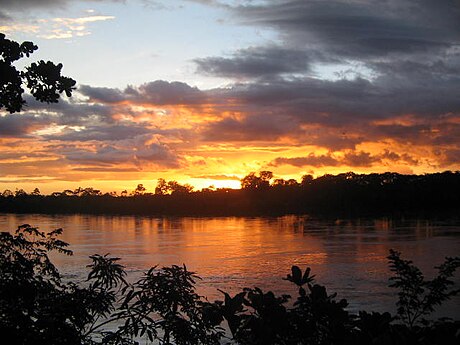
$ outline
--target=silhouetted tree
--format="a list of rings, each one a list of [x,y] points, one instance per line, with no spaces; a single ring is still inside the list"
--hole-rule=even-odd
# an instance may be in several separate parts
[[[100,196],[102,195],[101,191],[92,187],[88,187],[84,188],[79,187],[78,190],[78,195],[82,197],[89,196]]]
[[[398,306],[398,316],[411,328],[424,317],[432,313],[436,307],[442,304],[443,302],[460,293],[460,289],[451,288],[455,282],[451,279],[455,273],[456,269],[460,267],[460,257],[446,258],[444,263],[436,268],[438,269],[438,276],[432,280],[426,280],[419,268],[414,265],[412,261],[401,259],[401,253],[390,249],[389,258],[391,271],[396,274],[390,279],[393,283],[389,286],[399,289],[397,306]]]
[[[285,187],[292,186],[290,187],[297,186],[300,184],[294,179],[291,179],[287,180],[283,179],[275,179],[272,184],[273,187]]]
[[[269,171],[261,171],[257,177],[256,173],[252,172],[246,176],[241,180],[241,185],[242,189],[253,190],[255,190],[268,189],[270,185],[270,181],[273,177],[273,173]]]
[[[169,190],[168,185],[165,179],[161,178],[159,178],[155,189],[155,194],[158,195],[164,195],[168,194]]]
[[[36,188],[32,191],[31,195],[37,196],[41,195],[41,193],[39,189],[40,188]]]
[[[68,97],[70,97],[76,83],[73,79],[61,75],[62,64],[55,64],[50,61],[46,62],[42,60],[33,63],[25,67],[25,71],[18,71],[13,64],[25,56],[29,57],[38,47],[31,42],[26,41],[20,44],[5,38],[4,34],[0,32],[0,109],[4,107],[8,111],[12,113],[21,111],[26,102],[23,97],[24,92],[23,85],[27,87],[34,98],[41,102],[54,103],[58,102],[61,93],[65,92]]]
[[[301,184],[302,186],[306,186],[311,184],[313,180],[314,179],[312,175],[308,174],[304,175],[303,175],[301,179]]]
[[[63,191],[62,191],[61,195],[66,196],[79,196],[80,192],[80,191],[77,192],[67,189]]]
[[[139,196],[139,195],[143,195],[145,193],[146,189],[143,185],[144,184],[138,184],[134,191],[133,190],[132,195]]]
[[[157,185],[155,189],[155,193],[156,195],[179,194],[187,194],[192,192],[194,188],[194,187],[188,184],[184,184],[184,185],[181,184],[176,181],[166,181],[165,179],[161,178],[159,179],[158,180]]]
[[[171,194],[187,194],[192,192],[194,188],[194,187],[188,184],[184,184],[184,185],[181,184],[176,181],[168,181],[168,190],[171,191]]]
[[[15,194],[14,192],[15,197],[18,197],[27,195],[27,194],[24,189],[16,189]]]
[[[7,189],[5,189],[2,194],[3,197],[13,197],[14,195],[14,194],[11,190]]]
[[[270,186],[271,172],[262,172],[258,174],[253,172],[242,179],[242,190],[219,188],[215,190],[210,188],[195,192],[190,185],[159,179],[154,195],[147,193],[140,186],[137,192],[142,198],[127,197],[128,193],[123,190],[119,198],[90,187],[67,190],[38,198],[34,195],[16,194],[6,189],[0,196],[0,209],[4,212],[37,213],[87,213],[171,215],[262,215],[307,214],[316,216],[339,217],[386,216],[398,217],[402,216],[421,217],[457,216],[460,211],[460,172],[449,172],[421,175],[403,175],[395,173],[373,174],[361,174],[347,173],[335,175],[326,175],[315,178],[305,174],[300,185],[296,180],[275,179]]]

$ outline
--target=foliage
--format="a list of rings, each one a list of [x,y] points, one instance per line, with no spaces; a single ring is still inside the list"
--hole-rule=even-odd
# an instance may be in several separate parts
[[[65,283],[56,267],[51,263],[48,253],[54,251],[69,255],[73,253],[67,249],[68,244],[56,238],[63,232],[61,228],[48,233],[44,233],[27,224],[18,227],[14,234],[4,232],[0,233],[0,331],[3,340],[9,340],[8,344],[92,344],[96,333],[98,320],[108,316],[113,310],[113,303],[116,298],[117,288],[123,280],[123,267],[116,264],[116,259],[98,256],[91,257],[93,261],[88,278],[89,287],[82,287],[72,282]]]
[[[170,267],[163,267],[160,271],[153,267],[139,280],[127,289],[122,301],[119,311],[115,314],[115,318],[125,322],[122,326],[108,338],[118,339],[124,336],[128,338],[132,336],[137,337],[146,336],[150,341],[157,340],[162,344],[190,345],[195,344],[218,344],[223,332],[218,326],[222,319],[213,313],[213,305],[204,301],[195,291],[195,281],[198,277],[192,272],[188,271],[185,265],[182,267],[174,265]]]
[[[38,47],[31,42],[24,42],[20,44],[5,38],[4,34],[0,32],[0,110],[3,106],[9,113],[20,112],[26,103],[23,96],[24,91],[23,84],[27,87],[34,98],[41,102],[56,103],[63,92],[70,97],[76,83],[73,79],[61,75],[62,64],[55,64],[50,61],[46,62],[42,60],[33,63],[25,67],[25,71],[18,71],[13,64],[22,58],[30,56]]]
[[[403,323],[394,323],[395,318],[388,313],[364,312],[350,314],[346,309],[348,301],[336,299],[336,294],[328,294],[325,287],[316,283],[309,267],[304,271],[295,265],[285,279],[298,286],[298,296],[294,299],[288,295],[277,296],[271,291],[266,292],[257,287],[244,289],[233,297],[222,291],[225,300],[210,303],[196,293],[195,284],[199,277],[184,266],[153,267],[134,283],[127,283],[126,273],[118,258],[98,255],[92,255],[86,284],[66,283],[48,257],[48,252],[55,251],[71,256],[66,243],[58,239],[61,228],[46,234],[26,224],[19,227],[14,234],[0,233],[0,331],[7,344],[140,344],[215,345],[223,343],[246,345],[290,345],[311,344],[315,345],[416,344],[457,344],[460,336],[460,322],[447,320],[417,322],[420,317],[428,315],[435,307],[457,293],[450,279],[459,265],[460,258],[448,258],[439,268],[439,276],[426,282],[420,272],[410,261],[402,260],[398,252],[390,251],[391,270],[395,273],[391,285],[399,289],[398,314]]]
[[[194,187],[188,184],[184,184],[184,185],[181,184],[176,181],[166,181],[165,179],[161,178],[159,178],[155,189],[155,193],[156,195],[160,195],[177,194],[182,195],[186,194],[191,193]]]
[[[453,258],[447,257],[442,265],[438,266],[438,276],[431,280],[425,280],[423,275],[419,268],[413,265],[412,261],[401,259],[399,251],[390,250],[389,258],[391,271],[395,273],[395,276],[389,279],[393,282],[390,286],[399,289],[397,307],[398,305],[398,315],[406,324],[412,327],[424,316],[428,315],[434,311],[435,307],[440,305],[447,299],[460,293],[460,289],[455,289],[449,288],[455,283],[449,278],[452,278],[457,268],[460,267],[460,257]]]
[[[253,172],[252,172],[246,176],[241,180],[241,187],[242,189],[251,190],[259,190],[268,189],[270,185],[270,181],[273,177],[273,173],[269,171],[261,171],[258,176]]]

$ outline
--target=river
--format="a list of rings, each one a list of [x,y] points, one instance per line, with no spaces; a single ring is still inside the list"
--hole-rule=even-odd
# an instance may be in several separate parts
[[[410,259],[421,268],[427,277],[432,277],[434,273],[433,267],[441,263],[445,256],[460,256],[460,221],[368,219],[327,221],[300,216],[241,218],[236,217],[214,218],[165,218],[130,216],[62,215],[34,215],[0,214],[0,231],[13,231],[18,225],[27,223],[44,231],[63,228],[64,232],[61,239],[70,243],[74,253],[73,257],[52,256],[65,277],[84,279],[89,255],[109,253],[114,256],[121,257],[132,279],[140,276],[143,271],[155,265],[186,264],[188,269],[196,272],[203,278],[198,284],[199,293],[211,300],[223,298],[218,289],[234,294],[243,288],[256,286],[279,293],[296,294],[296,289],[282,278],[288,274],[292,265],[311,268],[317,282],[326,286],[329,292],[337,292],[339,298],[346,298],[350,304],[350,310],[395,311],[396,291],[388,287],[388,280],[391,275],[386,257],[390,248],[401,251],[404,258]],[[460,297],[456,297],[439,310],[436,315],[460,319]]]

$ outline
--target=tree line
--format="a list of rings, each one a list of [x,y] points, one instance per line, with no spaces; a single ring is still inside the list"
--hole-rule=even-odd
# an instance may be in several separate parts
[[[48,195],[42,195],[38,189],[28,193],[21,189],[14,191],[6,190],[0,196],[0,212],[27,213],[73,213],[167,215],[224,216],[307,214],[322,216],[435,216],[458,216],[460,209],[460,172],[447,172],[419,175],[405,175],[396,173],[366,174],[345,173],[336,175],[326,175],[315,178],[310,175],[303,176],[300,182],[293,180],[273,179],[273,172],[263,171],[259,173],[250,173],[241,180],[241,189],[216,188],[207,188],[195,191],[192,186],[159,178],[155,191],[151,193],[141,183],[131,192],[124,191],[120,194],[114,193],[104,193],[91,187],[52,193]]]

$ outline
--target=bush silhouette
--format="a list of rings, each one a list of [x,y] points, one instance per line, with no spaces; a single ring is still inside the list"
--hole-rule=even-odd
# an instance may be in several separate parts
[[[195,282],[199,277],[184,266],[153,267],[134,283],[127,283],[126,273],[118,258],[96,255],[90,257],[89,271],[86,282],[82,284],[64,280],[47,255],[53,251],[72,256],[68,244],[58,239],[62,228],[46,233],[26,224],[21,226],[13,234],[0,232],[0,329],[2,340],[9,344],[161,344],[191,345],[228,343],[245,345],[298,344],[459,344],[460,321],[445,320],[432,321],[422,320],[437,306],[458,293],[451,278],[459,264],[460,258],[448,258],[439,268],[439,276],[427,282],[412,262],[401,259],[400,253],[391,250],[389,257],[391,270],[395,273],[390,285],[399,289],[398,315],[363,311],[351,315],[346,309],[347,301],[327,292],[326,287],[316,283],[309,267],[304,272],[294,265],[286,278],[298,287],[298,296],[294,299],[288,295],[277,296],[271,291],[266,292],[257,287],[244,289],[233,297],[222,291],[225,300],[210,302],[196,293]]]

